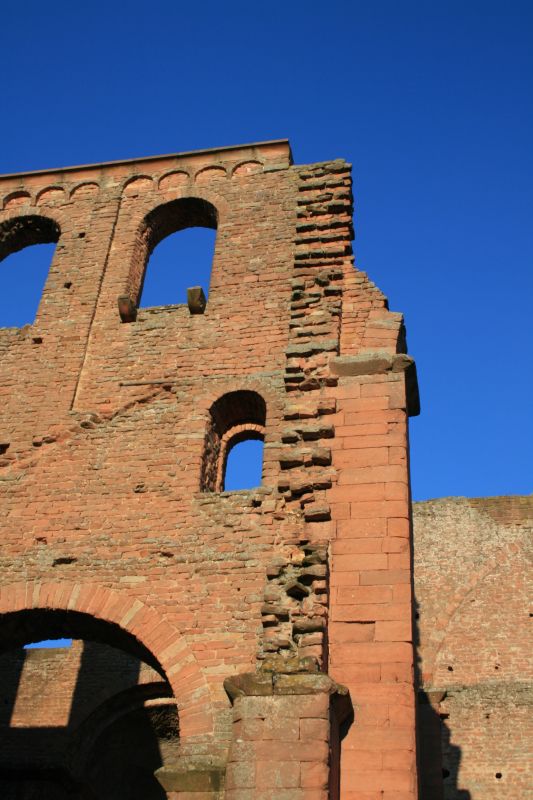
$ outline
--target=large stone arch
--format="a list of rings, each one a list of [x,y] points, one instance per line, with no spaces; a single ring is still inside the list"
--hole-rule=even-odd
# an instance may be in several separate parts
[[[0,587],[0,629],[3,616],[18,612],[47,609],[51,611],[78,612],[112,624],[134,637],[157,661],[171,686],[179,711],[181,737],[187,737],[213,733],[213,714],[207,682],[192,652],[180,632],[154,609],[134,597],[97,584],[78,583],[27,581]]]

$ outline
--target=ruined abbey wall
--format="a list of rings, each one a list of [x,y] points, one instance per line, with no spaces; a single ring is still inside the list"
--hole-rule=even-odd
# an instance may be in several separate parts
[[[418,724],[421,800],[479,800],[502,797],[517,800],[526,796],[532,780],[530,765],[532,692],[529,667],[531,647],[529,600],[533,498],[529,497],[453,498],[414,503],[414,548],[417,619],[414,627],[420,636],[417,655],[420,680]],[[165,682],[155,670],[132,656],[103,644],[74,642],[71,649],[10,651],[0,657],[0,687],[16,687],[16,695],[2,698],[0,723],[9,724],[21,734],[39,719],[40,725],[65,731],[54,743],[59,758],[66,739],[81,728],[97,727],[99,709],[109,713],[115,698],[140,683],[149,692],[155,684],[164,695]],[[51,751],[36,752],[43,739],[32,739],[35,760],[49,761]],[[12,738],[9,758],[16,763],[21,739]],[[160,729],[158,747],[169,747]]]
[[[418,655],[421,688],[419,712],[420,768],[423,797],[439,800],[521,800],[527,796],[533,783],[531,748],[533,738],[531,668],[532,639],[531,630],[533,495],[489,498],[448,498],[414,504],[414,560],[416,623],[419,638]]]
[[[406,355],[402,315],[389,312],[384,295],[353,265],[350,170],[344,161],[293,167],[286,141],[1,178],[0,258],[33,243],[55,241],[57,245],[35,323],[20,329],[0,329],[3,383],[0,389],[0,491],[2,495],[0,645],[6,653],[36,638],[69,636],[126,653],[140,676],[147,670],[158,675],[146,683],[136,678],[94,708],[76,704],[78,716],[33,718],[32,727],[22,724],[23,675],[40,657],[28,654],[6,688],[12,712],[3,719],[0,778],[5,796],[115,797],[126,780],[128,797],[319,800],[340,795],[347,800],[413,800],[417,796],[407,418],[419,410],[413,361]],[[168,234],[197,224],[218,229],[208,301],[146,309],[137,309],[146,263],[153,248]],[[224,493],[222,481],[227,449],[246,436],[265,439],[263,478],[258,490]],[[74,695],[87,696],[99,651],[83,648]],[[35,740],[45,741],[36,760]]]

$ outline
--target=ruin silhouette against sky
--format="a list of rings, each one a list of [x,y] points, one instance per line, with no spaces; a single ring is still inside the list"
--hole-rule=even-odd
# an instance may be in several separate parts
[[[109,7],[98,0],[88,8],[60,2],[46,8],[34,2],[7,8],[3,18],[4,115],[17,123],[3,126],[0,173],[179,151],[289,136],[298,164],[342,156],[354,162],[356,261],[389,296],[391,309],[405,312],[410,353],[417,359],[423,413],[411,423],[411,463],[414,499],[451,495],[486,495],[530,492],[532,426],[530,352],[533,241],[531,236],[533,115],[528,87],[533,64],[530,46],[533,10],[529,2],[408,3],[294,2],[277,12],[234,2],[185,7],[164,1],[150,7],[134,1],[127,8]],[[18,270],[0,264],[1,300],[16,313],[16,284],[26,296],[29,277],[17,281]],[[39,91],[34,90],[37,64]]]

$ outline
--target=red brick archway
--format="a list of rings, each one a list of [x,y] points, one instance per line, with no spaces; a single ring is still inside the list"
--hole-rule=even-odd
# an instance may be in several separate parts
[[[154,609],[135,598],[95,584],[41,582],[35,581],[12,584],[0,588],[0,614],[41,609],[80,612],[119,626],[123,630],[136,638],[159,661],[176,698],[180,719],[180,731],[183,738],[213,732],[213,717],[208,686],[192,652],[180,632]]]

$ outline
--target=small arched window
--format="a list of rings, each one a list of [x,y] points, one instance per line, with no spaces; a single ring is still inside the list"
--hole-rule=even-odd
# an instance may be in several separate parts
[[[36,215],[14,218],[0,224],[0,327],[20,327],[34,322],[41,297],[60,232],[59,226],[53,220]]]
[[[205,445],[202,469],[201,488],[205,491],[221,491],[253,488],[261,484],[262,458],[262,446],[264,438],[266,419],[266,406],[262,397],[254,391],[242,390],[223,395],[212,405]]]
[[[174,304],[187,302],[187,289],[194,286],[201,286],[207,298],[213,258],[218,218],[217,211],[211,203],[199,198],[183,198],[159,206],[147,215],[138,234],[133,258],[131,296],[138,298],[137,305],[143,307]]]

